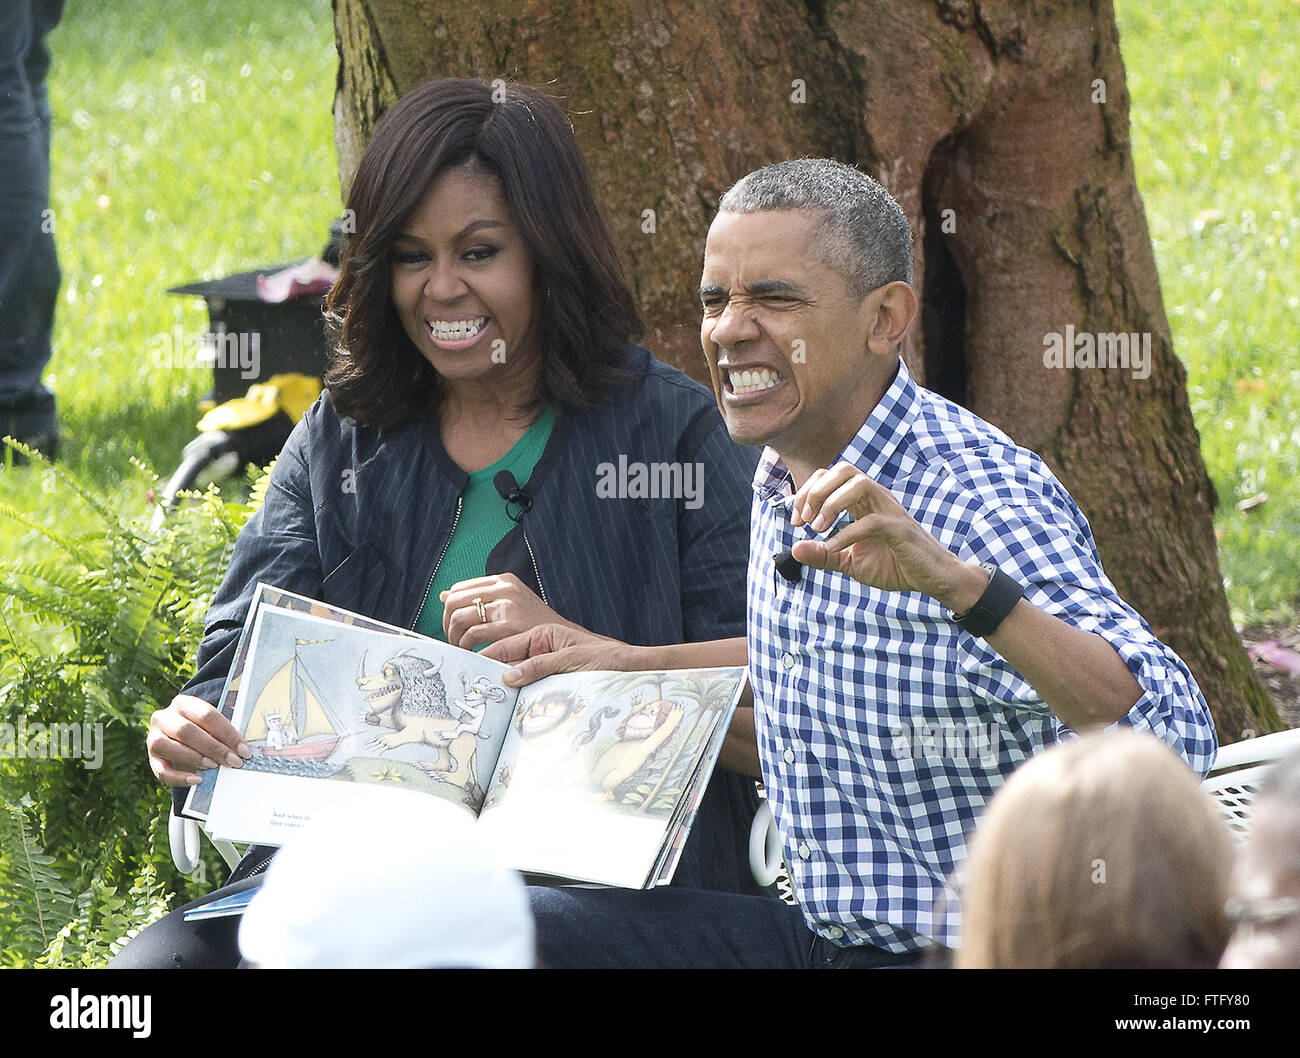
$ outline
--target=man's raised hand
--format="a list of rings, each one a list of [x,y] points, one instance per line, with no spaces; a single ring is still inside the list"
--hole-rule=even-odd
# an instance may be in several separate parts
[[[826,532],[845,511],[854,521],[825,541],[798,541],[791,550],[794,558],[805,566],[835,570],[881,590],[924,592],[948,606],[964,594],[972,579],[971,567],[937,541],[904,509],[891,492],[848,463],[840,463],[831,468],[815,470],[795,494],[791,509],[792,525],[808,524],[817,532]]]

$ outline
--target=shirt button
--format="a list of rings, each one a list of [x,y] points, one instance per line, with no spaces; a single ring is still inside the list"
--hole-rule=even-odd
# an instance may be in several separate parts
[[[794,763],[795,759],[795,752],[791,749],[787,749],[783,756],[786,763]]]
[[[795,661],[794,656],[789,652],[784,652],[781,657],[781,662],[786,669],[790,669],[794,667]]]
[[[833,940],[840,940],[844,935],[844,930],[837,925],[832,925],[827,931],[827,936]]]
[[[798,853],[802,859],[807,860],[811,857],[811,851],[809,847],[806,843],[801,843],[798,849]]]

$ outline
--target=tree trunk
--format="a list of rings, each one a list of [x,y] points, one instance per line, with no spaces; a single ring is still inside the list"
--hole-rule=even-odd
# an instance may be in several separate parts
[[[569,112],[634,281],[655,354],[707,382],[698,336],[697,284],[705,236],[721,192],[744,173],[773,160],[824,155],[855,163],[885,184],[906,212],[917,236],[914,280],[923,300],[922,321],[903,348],[917,380],[966,406],[1041,454],[1076,499],[1093,527],[1106,570],[1120,591],[1189,665],[1210,703],[1224,743],[1282,726],[1229,621],[1211,518],[1217,498],[1204,466],[1187,399],[1185,370],[1174,353],[1130,152],[1128,102],[1113,10],[1106,2],[1038,5],[1010,0],[822,3],[662,0],[557,3],[544,0],[334,0],[340,67],[335,109],[342,184],[346,188],[369,129],[398,94],[425,79],[442,76],[502,77],[545,87]],[[1046,367],[1045,348],[1073,334],[1124,334],[1149,343],[1148,377],[1136,368]]]

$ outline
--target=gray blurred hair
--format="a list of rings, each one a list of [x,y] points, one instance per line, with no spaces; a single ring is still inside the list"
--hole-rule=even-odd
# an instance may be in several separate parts
[[[821,216],[811,236],[826,264],[842,274],[857,298],[892,281],[912,281],[912,236],[901,207],[877,181],[853,167],[830,159],[806,158],[769,164],[738,180],[721,198],[718,211],[740,214],[782,210],[808,210]]]

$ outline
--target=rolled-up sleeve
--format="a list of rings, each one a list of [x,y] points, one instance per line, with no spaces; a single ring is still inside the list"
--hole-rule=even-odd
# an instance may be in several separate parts
[[[1100,635],[1114,648],[1139,684],[1142,695],[1125,716],[1109,727],[1126,727],[1149,731],[1176,750],[1192,768],[1204,777],[1212,767],[1218,748],[1215,728],[1208,705],[1185,663],[1168,647],[1159,641],[1141,618],[1129,609],[1129,614],[1076,620],[1076,626]],[[1057,722],[1057,739],[1073,735],[1067,726]]]
[[[1185,663],[1157,637],[1145,620],[1122,599],[1102,570],[1090,530],[1072,500],[1061,490],[1052,502],[1038,503],[1027,509],[999,505],[982,511],[968,537],[970,558],[992,562],[1025,585],[1028,602],[1082,630],[1099,635],[1114,648],[1139,685],[1142,696],[1112,728],[1127,727],[1151,732],[1178,752],[1192,769],[1204,777],[1212,767],[1217,751],[1216,731],[1209,706]],[[967,681],[1001,702],[1040,712],[1047,707],[1031,686],[983,641],[964,636],[963,674]],[[1072,737],[1075,733],[1057,720],[1056,739]]]

